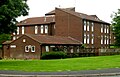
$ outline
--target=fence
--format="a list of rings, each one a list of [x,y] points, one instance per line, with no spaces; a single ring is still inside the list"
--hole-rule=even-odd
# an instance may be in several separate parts
[[[85,49],[80,49],[79,52],[77,52],[69,53],[71,52],[67,53],[67,54],[73,57],[84,57],[95,56],[99,56],[112,55],[119,55],[120,53],[120,49],[105,49],[91,48],[83,48]]]

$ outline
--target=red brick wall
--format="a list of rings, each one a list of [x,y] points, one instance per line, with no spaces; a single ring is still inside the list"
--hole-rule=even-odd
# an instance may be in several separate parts
[[[61,10],[57,9],[54,11],[56,12],[56,16],[55,21],[56,21],[55,25],[56,25],[55,35],[60,36],[70,36],[80,41],[82,41],[82,29],[83,31],[82,23],[82,19],[80,19],[80,18],[70,14]]]
[[[40,59],[40,51],[41,53],[40,48],[40,44],[32,39],[26,36],[24,36],[20,37],[17,41],[16,39],[13,43],[10,44],[12,45],[16,45],[16,48],[10,48],[10,58],[14,58],[23,59],[27,59],[25,58],[30,59]],[[25,46],[28,45],[34,45],[35,47],[35,52],[30,52],[32,51],[28,52],[25,52]],[[26,42],[23,42],[23,39],[26,39]]]

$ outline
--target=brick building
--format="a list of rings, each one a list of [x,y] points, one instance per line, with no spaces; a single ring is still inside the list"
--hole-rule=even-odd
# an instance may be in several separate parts
[[[20,42],[15,43],[14,45],[21,42],[18,40],[20,40],[21,36],[22,38],[25,34],[26,36],[30,35],[29,38],[36,39],[36,38],[37,36],[41,36],[39,37],[39,47],[36,46],[35,48],[38,48],[40,51],[40,44],[42,44],[41,39],[43,36],[48,38],[52,37],[52,39],[55,37],[57,37],[57,41],[56,40],[51,40],[50,44],[46,41],[51,39],[46,39],[45,38],[44,43],[45,41],[47,46],[49,44],[49,46],[43,49],[39,54],[52,46],[52,45],[57,46],[64,46],[68,48],[69,49],[66,49],[71,51],[70,52],[72,52],[74,50],[80,49],[77,47],[80,47],[83,43],[86,47],[87,48],[109,48],[110,42],[110,24],[106,22],[101,20],[95,15],[89,15],[81,13],[75,11],[75,8],[62,8],[64,9],[58,8],[54,8],[56,9],[52,11],[45,14],[46,15],[42,17],[38,17],[30,18],[26,19],[17,24],[17,30],[14,34],[13,32],[13,39],[11,43],[10,42],[9,45],[10,45],[15,42],[18,41]],[[9,44],[7,43],[3,43],[4,45],[4,47],[8,45]],[[58,38],[63,38],[61,42],[60,41]],[[25,51],[25,46],[24,46],[22,51]],[[57,42],[59,43],[54,44],[54,41],[56,42],[59,41]],[[66,41],[66,39],[68,39],[69,42]],[[69,48],[73,47],[73,49],[70,50],[71,49]],[[31,43],[30,46],[33,43],[29,41]],[[36,36],[35,38],[32,36]],[[36,40],[37,42],[38,40],[38,39]],[[70,40],[71,40],[73,41],[71,42]],[[72,38],[70,39],[67,38]],[[5,52],[7,51],[3,51]],[[34,47],[33,48],[34,50]],[[5,47],[4,49],[5,50]]]

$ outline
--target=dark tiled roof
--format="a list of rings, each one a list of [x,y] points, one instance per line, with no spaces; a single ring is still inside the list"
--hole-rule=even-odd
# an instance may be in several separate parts
[[[6,41],[1,44],[9,44],[13,41]]]
[[[49,17],[45,17],[47,18],[43,17],[38,17],[28,18],[22,21],[17,24],[18,26],[25,25],[30,25],[37,24],[35,25],[40,24],[47,24],[53,22],[55,22],[55,17],[51,17],[53,16]]]
[[[72,45],[79,45],[83,44],[79,41],[73,38],[69,37],[55,36],[39,35],[29,35],[27,34],[25,35],[35,40],[41,44],[56,44],[69,45],[67,44]]]
[[[61,8],[59,9],[71,11],[75,11],[75,7],[70,7],[72,8]],[[55,10],[51,11],[45,14],[46,15],[55,15]]]
[[[110,24],[106,22],[101,20],[95,15],[88,15],[83,13],[77,12],[75,12],[75,8],[55,8],[61,10],[70,14],[74,15],[83,19],[89,20],[93,21],[100,22],[108,24]],[[55,10],[52,11],[48,13],[46,13],[46,15],[50,15],[55,14]]]

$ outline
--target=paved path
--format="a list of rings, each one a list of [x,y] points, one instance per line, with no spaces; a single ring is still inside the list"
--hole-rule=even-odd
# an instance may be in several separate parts
[[[107,76],[120,75],[120,68],[112,68],[114,69],[110,69],[98,70],[94,70],[80,71],[74,71],[60,72],[29,72],[15,71],[8,71],[0,70],[0,77],[92,77],[103,76]]]

